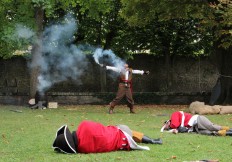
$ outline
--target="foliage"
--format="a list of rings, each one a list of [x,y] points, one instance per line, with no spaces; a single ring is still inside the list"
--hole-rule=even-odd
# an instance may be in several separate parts
[[[86,14],[87,12],[88,17],[92,17],[91,18],[96,20],[100,20],[102,15],[104,15],[110,12],[110,7],[111,7],[113,2],[108,0],[97,0],[99,1],[94,0],[86,1],[83,0],[78,2],[81,8],[80,10],[81,14]]]
[[[174,111],[181,110],[186,110],[187,106],[172,105],[168,106],[163,105],[150,105],[136,106],[136,110],[137,114],[129,114],[129,111],[125,105],[115,108],[115,114],[111,115],[108,114],[108,106],[98,105],[100,106],[78,105],[59,106],[58,109],[34,110],[25,107],[9,105],[9,106],[0,106],[1,120],[1,126],[0,147],[1,161],[50,161],[78,161],[100,161],[104,162],[115,161],[129,161],[136,162],[145,161],[149,162],[160,161],[186,161],[209,160],[230,161],[231,149],[221,149],[224,148],[229,148],[231,145],[230,137],[219,137],[190,134],[176,134],[160,133],[161,124],[168,119],[170,114]],[[107,153],[91,154],[75,154],[71,155],[55,153],[51,147],[57,130],[62,125],[67,124],[70,130],[73,131],[77,128],[78,123],[83,120],[90,120],[102,123],[105,125],[125,124],[134,130],[142,132],[146,135],[153,138],[162,138],[163,142],[163,145],[142,144],[150,147],[151,151],[119,151]],[[232,126],[231,115],[209,115],[208,118],[214,123]],[[23,112],[21,113],[14,111],[19,110]]]
[[[105,49],[112,49],[119,57],[128,57],[128,54],[141,53],[149,53],[157,55],[163,55],[165,48],[167,48],[164,42],[169,42],[170,46],[170,54],[181,55],[200,55],[209,53],[211,35],[210,31],[205,28],[199,27],[199,19],[190,19],[186,20],[182,19],[175,19],[178,14],[167,16],[169,14],[156,14],[159,13],[165,13],[160,6],[173,5],[174,2],[170,1],[167,5],[165,2],[143,0],[130,3],[134,1],[123,1],[124,8],[119,0],[113,1],[109,0],[93,1],[87,1],[81,0],[77,1],[73,0],[69,1],[61,0],[58,2],[54,0],[27,0],[24,4],[13,1],[3,1],[2,13],[9,12],[14,14],[4,15],[0,18],[8,23],[0,26],[4,34],[3,34],[0,39],[2,39],[0,51],[1,55],[6,58],[11,57],[16,50],[26,50],[33,40],[24,40],[15,37],[13,33],[17,24],[21,24],[24,26],[36,31],[34,15],[35,9],[41,7],[45,10],[44,26],[47,26],[55,22],[59,21],[68,13],[75,15],[78,23],[78,30],[75,34],[75,44],[88,44],[96,46],[100,46]],[[128,26],[128,25],[124,18],[129,22],[133,26]],[[130,11],[131,17],[124,15],[128,15],[129,10]],[[158,10],[153,10],[154,7]],[[7,22],[9,18],[11,21]]]
[[[122,0],[123,7],[121,12],[123,17],[132,25],[144,25],[150,22],[158,17],[160,21],[161,20],[180,19],[178,18],[185,19],[189,19],[189,17],[197,18],[201,18],[204,17],[204,13],[208,11],[208,8],[205,7],[205,3],[204,1],[200,1],[178,0],[173,1],[171,0],[165,0],[161,1],[157,0],[140,0],[142,1],[134,0]]]
[[[0,30],[3,34],[0,39],[3,40],[0,49],[1,56],[3,56],[7,58],[12,56],[14,51],[21,48],[26,46],[27,44],[33,42],[24,42],[21,40],[21,46],[18,45],[17,39],[14,34],[15,30],[15,26],[18,24],[22,24],[27,27],[33,29],[31,30],[36,31],[35,21],[34,15],[37,8],[41,8],[45,11],[44,26],[49,25],[54,22],[58,20],[68,13],[74,13],[75,9],[77,10],[76,16],[81,19],[79,20],[80,26],[80,32],[86,31],[92,33],[96,35],[95,30],[100,26],[96,26],[96,24],[103,19],[103,15],[110,14],[112,3],[113,2],[108,0],[94,1],[83,1],[85,0],[73,1],[75,0],[70,1],[62,0],[58,2],[54,0],[28,0],[23,3],[18,2],[8,0],[10,1],[2,1],[0,11],[2,16],[0,18],[4,23],[0,24]],[[78,34],[88,38],[84,41],[92,44],[87,40],[97,40],[95,39],[91,39],[92,35],[88,36],[89,35],[84,35],[85,33]],[[8,48],[2,48],[6,46]]]
[[[134,0],[122,0],[123,8],[121,14],[129,23],[131,25],[136,26],[138,25],[143,26],[154,20],[158,17],[160,21],[166,20],[179,19],[196,19],[201,20],[201,29],[206,31],[208,29],[215,32],[214,39],[216,40],[221,39],[221,47],[228,48],[231,44],[231,19],[232,9],[231,11],[232,2],[228,0],[224,0],[214,1],[214,3],[207,3],[207,1],[199,1],[191,0],[193,1],[185,0],[180,0],[172,1],[166,0],[162,1],[154,0],[144,0],[140,1]]]
[[[9,1],[1,1],[0,16],[1,21],[0,26],[1,37],[0,38],[1,41],[0,46],[0,55],[4,58],[8,58],[12,56],[13,56],[13,52],[18,49],[25,49],[25,45],[29,44],[28,40],[24,40],[19,38],[15,33],[17,25],[23,24],[27,24],[28,27],[34,28],[34,21],[33,13],[31,9],[31,6],[29,1],[25,1],[24,3],[8,0]]]
[[[213,19],[214,23],[215,37],[215,38],[219,38],[222,40],[220,40],[221,42],[220,47],[226,48],[230,48],[228,47],[232,46],[232,1],[228,0],[219,0],[219,3],[210,3],[210,7],[214,9],[215,18]]]
[[[171,19],[173,20],[161,21],[155,20],[146,25],[142,27],[130,27],[125,28],[121,33],[117,43],[115,43],[133,53],[136,53],[136,51],[147,53],[160,56],[163,56],[166,49],[170,50],[170,56],[175,56],[180,55],[189,56],[208,55],[210,50],[211,44],[212,39],[210,31],[201,31],[199,27],[199,20]]]

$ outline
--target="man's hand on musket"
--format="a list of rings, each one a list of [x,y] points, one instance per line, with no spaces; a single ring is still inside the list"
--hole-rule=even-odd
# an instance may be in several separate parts
[[[144,74],[149,75],[150,72],[149,71],[145,71]]]

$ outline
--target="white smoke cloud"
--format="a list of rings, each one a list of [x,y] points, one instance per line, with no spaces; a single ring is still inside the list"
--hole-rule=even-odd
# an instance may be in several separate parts
[[[32,40],[35,41],[39,41],[36,43],[40,48],[35,52],[39,52],[39,54],[34,55],[38,58],[33,59],[29,67],[39,67],[38,85],[37,89],[42,93],[48,89],[56,83],[71,79],[75,80],[77,84],[81,84],[80,76],[83,74],[88,65],[88,61],[86,57],[86,53],[92,52],[95,62],[100,65],[99,60],[104,60],[104,62],[119,68],[122,68],[125,63],[125,61],[118,57],[110,50],[104,50],[100,48],[95,48],[89,44],[88,46],[82,45],[77,46],[71,42],[75,39],[74,35],[77,31],[77,27],[76,20],[69,15],[64,18],[64,22],[57,24],[46,27],[42,35],[42,40]],[[27,27],[20,25],[16,25],[16,33],[19,38],[29,39],[36,35],[35,33]]]
[[[35,67],[39,67],[38,85],[37,89],[43,94],[45,90],[46,90],[56,83],[64,81],[68,79],[73,79],[77,84],[81,84],[80,76],[82,75],[87,66],[88,62],[85,55],[83,50],[71,42],[74,40],[74,35],[77,31],[77,27],[76,20],[71,16],[69,15],[64,18],[63,22],[58,24],[52,25],[46,28],[43,32],[42,36],[42,40],[32,40],[38,42],[31,42],[37,44],[38,48],[36,52],[37,54],[34,53],[34,58],[29,66],[32,68]],[[28,40],[35,36],[35,33],[30,29],[24,26],[19,24],[20,25],[16,25],[16,28],[14,36]]]
[[[125,63],[125,61],[120,58],[116,56],[112,50],[104,50],[100,48],[97,48],[94,53],[93,55],[94,59],[97,64],[101,64],[99,62],[99,60],[104,60],[104,62],[109,63],[118,68],[123,68],[123,67]]]
[[[53,25],[45,29],[43,33],[42,48],[42,56],[40,62],[40,74],[38,78],[39,83],[38,86],[38,90],[41,92],[49,88],[54,84],[60,82],[70,79],[74,79],[76,83],[81,83],[80,77],[83,73],[86,68],[88,63],[85,55],[82,50],[77,47],[76,45],[72,44],[74,37],[74,33],[76,32],[77,28],[76,20],[71,17],[65,17],[65,23]]]
[[[28,39],[32,38],[35,34],[33,31],[25,26],[22,25],[22,24],[18,24],[16,25],[16,29],[15,33],[17,37],[21,38]]]

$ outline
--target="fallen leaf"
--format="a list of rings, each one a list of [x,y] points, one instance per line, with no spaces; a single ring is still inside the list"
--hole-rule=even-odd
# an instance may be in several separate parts
[[[122,158],[121,157],[117,157],[117,160],[121,160]]]
[[[177,157],[176,156],[172,156],[172,159],[176,159]]]
[[[9,143],[7,139],[6,140],[6,135],[4,134],[2,134],[3,141],[8,144]]]

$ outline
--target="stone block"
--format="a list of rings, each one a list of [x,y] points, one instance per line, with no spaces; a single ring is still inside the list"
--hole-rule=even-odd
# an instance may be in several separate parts
[[[58,108],[58,103],[56,102],[48,102],[48,108]]]

